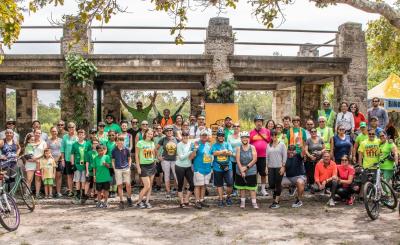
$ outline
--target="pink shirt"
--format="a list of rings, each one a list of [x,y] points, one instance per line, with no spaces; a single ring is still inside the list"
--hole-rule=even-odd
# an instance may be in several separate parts
[[[261,128],[259,131],[259,133],[257,133],[256,129],[251,130],[250,133],[250,144],[252,144],[255,148],[257,153],[257,157],[266,157],[266,151],[268,143],[271,141],[270,132],[269,130],[265,128]]]

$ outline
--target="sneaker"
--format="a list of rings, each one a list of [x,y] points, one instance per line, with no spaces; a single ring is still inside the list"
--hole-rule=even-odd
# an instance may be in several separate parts
[[[241,202],[240,207],[240,208],[244,209],[245,207],[245,202]]]
[[[346,202],[347,205],[352,206],[354,202],[354,196],[351,196]]]
[[[139,202],[141,203],[136,204],[137,207],[141,209],[145,209],[146,207],[146,206],[144,202]]]
[[[51,199],[52,199],[54,198],[50,195],[46,198]]]
[[[185,208],[186,207],[184,203],[180,203],[179,207],[180,205],[180,208]]]
[[[119,209],[124,209],[125,208],[124,204],[125,203],[121,201],[119,204]]]
[[[255,209],[259,209],[259,207],[257,203],[252,203],[253,208]]]
[[[101,207],[102,208],[108,208],[108,204],[107,203],[103,203]]]
[[[231,196],[233,197],[237,197],[238,195],[237,191],[235,190],[234,189]]]
[[[116,196],[115,192],[110,192],[110,198],[115,198]]]
[[[195,202],[195,206],[193,206],[197,209],[202,209],[203,206],[202,206],[201,202]]]
[[[209,205],[204,202],[206,201],[201,201],[200,203],[202,207],[209,208]]]
[[[170,199],[171,197],[170,193],[167,193],[166,195],[166,199]]]
[[[302,206],[303,205],[302,201],[298,200],[296,202],[292,204],[292,208],[298,208]]]
[[[72,191],[69,191],[67,196],[69,197],[73,197],[74,195]]]
[[[280,208],[280,207],[279,203],[273,202],[269,207],[269,208],[274,209]]]
[[[127,205],[128,207],[132,207],[133,205],[132,200],[130,199],[127,200]]]
[[[268,192],[264,189],[261,190],[261,195],[264,196],[269,196]]]
[[[81,204],[81,199],[76,198],[71,202],[74,204]]]
[[[146,208],[149,209],[153,208],[153,206],[149,203],[145,203]]]
[[[224,202],[222,201],[224,200],[220,200],[219,199],[218,204],[217,206],[221,208],[225,206]]]
[[[64,196],[60,193],[57,193],[56,196],[56,198],[62,198]]]
[[[227,198],[226,200],[226,204],[228,207],[232,206],[233,203],[231,198]]]
[[[101,201],[97,201],[96,206],[96,208],[100,208],[102,204],[102,202]]]
[[[333,199],[331,198],[330,198],[327,204],[328,205],[332,207],[335,206],[335,203]]]

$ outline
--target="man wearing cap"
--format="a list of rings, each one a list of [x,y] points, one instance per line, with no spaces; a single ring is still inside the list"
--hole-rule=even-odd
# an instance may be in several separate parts
[[[211,153],[211,145],[209,142],[210,132],[206,130],[202,130],[199,135],[200,135],[200,140],[196,140],[191,146],[191,150],[192,152],[189,157],[190,160],[193,160],[193,169],[194,173],[193,180],[195,186],[194,191],[196,201],[195,204],[195,208],[200,209],[204,207],[209,207],[209,205],[205,203],[204,198],[206,190],[206,185],[208,185],[210,181],[211,177],[213,157]]]
[[[389,121],[388,115],[387,111],[383,108],[379,106],[380,102],[380,99],[376,97],[375,96],[372,100],[372,107],[368,109],[367,113],[368,119],[368,123],[370,124],[373,117],[375,117],[377,118],[379,123],[378,126],[383,129],[385,129]]]
[[[221,127],[217,132],[217,137],[216,142],[211,149],[211,153],[214,157],[213,163],[214,179],[214,184],[217,188],[219,198],[218,207],[224,207],[225,204],[223,200],[223,187],[225,181],[226,187],[226,195],[227,193],[226,204],[227,206],[231,206],[232,204],[231,196],[233,183],[232,162],[231,164],[230,156],[232,156],[232,148],[230,144],[225,141],[225,135],[224,131]]]
[[[266,168],[266,152],[267,146],[271,140],[270,134],[269,130],[263,127],[264,122],[264,118],[260,115],[256,115],[254,119],[255,127],[254,129],[250,131],[250,142],[255,148],[257,152],[257,160],[256,164],[258,173],[261,177],[261,195],[267,196],[268,194],[266,190],[266,175],[267,177]]]
[[[320,110],[318,110],[318,118],[322,116],[324,116],[326,119],[326,126],[332,128],[333,128],[336,116],[336,114],[333,110],[330,105],[330,103],[328,100],[324,100],[322,105],[322,109]]]
[[[327,126],[326,125],[326,121],[327,121],[325,116],[320,116],[318,119],[318,123],[319,125],[317,129],[317,134],[323,141],[325,145],[325,150],[330,151],[330,138],[334,136],[333,129]]]
[[[368,131],[366,122],[361,122],[360,125],[360,129],[361,133],[356,137],[355,142],[353,148],[352,156],[357,156],[353,158],[353,161],[356,165],[358,157],[358,156],[357,152],[360,145],[364,140],[368,139]]]
[[[116,122],[115,124],[115,119],[113,115],[111,114],[107,114],[106,117],[106,124],[104,130],[104,132],[108,133],[108,132],[112,130],[119,134],[120,133],[122,132],[120,127]]]
[[[200,132],[204,130],[208,132],[211,136],[211,129],[210,129],[206,127],[205,118],[203,115],[199,115],[197,118],[197,127],[195,127],[191,128],[189,134],[191,139],[199,139],[200,137]]]
[[[16,131],[15,133],[15,127],[16,121],[14,119],[10,118],[6,121],[5,129],[6,127],[6,129],[0,132],[0,140],[3,140],[5,137],[5,133],[7,129],[9,129],[13,130],[14,134],[13,140],[16,142],[19,142],[19,135]]]
[[[375,130],[375,133],[378,138],[380,134],[383,130],[382,128],[378,126],[378,121],[379,121],[378,117],[374,116],[373,115],[370,119],[369,125],[369,129],[371,129]]]
[[[226,142],[229,136],[233,134],[234,130],[233,129],[232,119],[229,115],[225,117],[224,122],[224,126],[225,142]]]
[[[121,94],[119,94],[121,103],[122,103],[132,116],[133,118],[137,119],[139,124],[143,121],[148,119],[148,116],[155,102],[157,96],[157,92],[155,91],[153,95],[152,97],[151,95],[151,103],[148,107],[144,108],[143,109],[143,104],[141,101],[137,101],[136,104],[136,109],[132,107],[131,107],[122,99]]]

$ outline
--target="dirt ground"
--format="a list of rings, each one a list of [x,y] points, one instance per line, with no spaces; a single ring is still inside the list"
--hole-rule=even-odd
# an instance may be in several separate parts
[[[68,204],[52,203],[41,203],[33,213],[29,213],[26,209],[22,209],[21,224],[17,231],[9,233],[0,227],[0,244],[18,244],[22,245],[35,244],[94,244],[98,245],[107,244],[297,244],[400,244],[400,218],[397,210],[393,211],[383,208],[379,219],[375,221],[370,220],[361,204],[357,204],[351,207],[340,204],[332,208],[325,206],[326,197],[309,197],[304,200],[304,206],[298,209],[291,208],[292,198],[287,197],[281,203],[281,208],[273,211],[267,207],[271,202],[270,198],[259,200],[260,210],[253,210],[248,203],[246,210],[241,210],[238,205],[228,208],[217,208],[215,200],[208,200],[212,207],[198,211],[193,208],[183,209],[178,208],[174,201],[169,202],[157,200],[153,202],[154,209],[141,210],[134,208],[119,210],[116,204],[107,209],[97,209],[92,205],[81,206]]]

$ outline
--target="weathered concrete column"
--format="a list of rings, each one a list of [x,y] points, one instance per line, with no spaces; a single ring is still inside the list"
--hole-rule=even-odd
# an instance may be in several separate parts
[[[293,116],[292,113],[294,105],[293,103],[292,96],[292,90],[275,90],[277,91],[273,91],[272,112],[272,119],[276,122],[282,122],[283,117],[287,115],[292,116]]]
[[[121,103],[119,99],[120,89],[115,87],[115,86],[108,84],[104,84],[103,87],[103,117],[104,117],[108,114],[112,114],[115,118],[116,121],[119,122],[121,118]]]
[[[20,135],[20,139],[22,142],[27,133],[31,132],[31,127],[32,121],[37,119],[37,91],[30,89],[16,89],[16,123],[17,131]]]
[[[230,69],[229,65],[228,56],[234,54],[234,39],[232,31],[232,28],[229,24],[229,18],[216,17],[209,20],[209,24],[207,30],[207,34],[205,42],[205,55],[209,55],[213,56],[213,63],[211,71],[206,75],[205,80],[205,88],[208,89],[217,87],[222,81],[227,80],[231,80],[234,76]]]
[[[87,25],[77,24],[76,17],[68,16],[63,27],[63,36],[61,39],[61,54],[65,56],[69,54],[79,54],[84,56],[92,52],[91,37],[90,30]],[[67,122],[73,121],[76,106],[77,101],[73,98],[77,91],[84,92],[87,97],[88,102],[84,115],[85,121],[79,126],[88,131],[92,126],[93,120],[93,84],[87,84],[84,86],[66,86],[62,81],[61,86],[61,119]],[[74,28],[70,30],[70,24],[74,22]],[[79,35],[79,41],[76,40],[74,35]],[[60,80],[64,80],[62,76]]]
[[[335,57],[344,57],[352,59],[347,74],[337,78],[334,83],[335,91],[334,89],[336,101],[334,103],[336,111],[341,101],[353,102],[358,104],[361,112],[366,113],[367,107],[367,45],[365,39],[365,34],[362,30],[362,24],[349,22],[339,26],[339,32],[336,36],[336,42],[338,46],[334,50]]]
[[[205,98],[205,94],[203,90],[192,89],[191,91],[190,89],[190,94],[191,98],[190,102],[191,110],[191,114],[197,116],[201,114],[204,108],[203,107],[203,103]]]
[[[0,129],[4,129],[7,118],[6,120],[6,82],[2,81],[0,81]],[[1,52],[0,54],[1,56]]]

